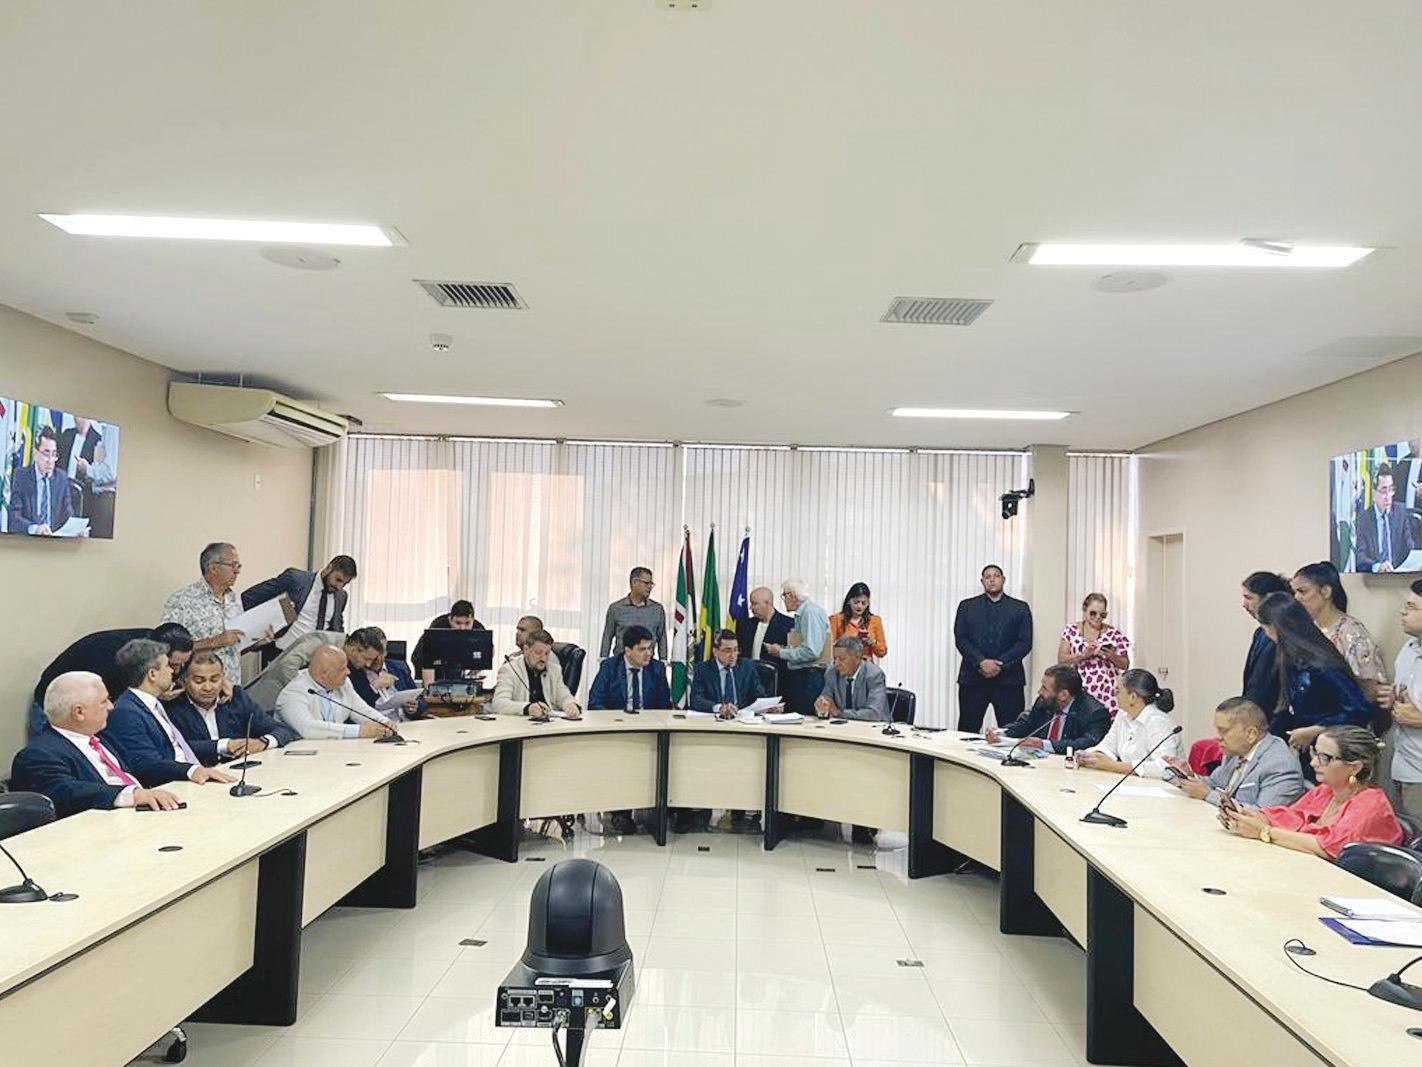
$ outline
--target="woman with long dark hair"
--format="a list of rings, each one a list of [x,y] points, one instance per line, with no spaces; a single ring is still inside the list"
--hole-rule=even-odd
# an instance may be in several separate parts
[[[1271,721],[1279,701],[1279,679],[1275,645],[1261,626],[1256,626],[1244,665],[1242,690],[1240,695],[1250,700],[1263,710]],[[1255,571],[1242,581],[1242,607],[1257,624],[1259,603],[1271,593],[1290,593],[1289,583],[1280,575],[1266,571]]]
[[[1288,739],[1290,746],[1302,752],[1328,727],[1338,725],[1371,726],[1377,708],[1364,692],[1345,658],[1314,623],[1303,606],[1287,593],[1271,593],[1260,602],[1257,619],[1276,647],[1280,685],[1280,693],[1270,731]]]
[[[863,582],[855,582],[845,595],[841,611],[830,618],[832,642],[844,636],[857,637],[863,645],[865,658],[874,661],[885,656],[888,650],[880,617],[870,610],[870,588]]]
[[[1382,690],[1387,690],[1387,675],[1379,646],[1364,624],[1347,612],[1348,600],[1338,570],[1331,562],[1321,561],[1300,567],[1290,583],[1292,593],[1318,627],[1344,657],[1360,682],[1379,683]]]

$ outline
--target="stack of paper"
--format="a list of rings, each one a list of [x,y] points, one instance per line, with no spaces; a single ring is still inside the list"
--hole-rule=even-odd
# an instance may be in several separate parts
[[[769,724],[781,725],[784,724],[797,724],[803,722],[803,716],[798,713],[790,712],[766,714],[764,717],[764,721]]]
[[[1387,897],[1365,898],[1322,896],[1319,902],[1347,917],[1342,919],[1323,917],[1319,921],[1354,944],[1412,947],[1422,947],[1422,913],[1399,900]]]
[[[1422,918],[1417,910],[1392,897],[1363,898],[1349,897],[1321,896],[1319,902],[1351,919],[1375,920],[1416,921]]]

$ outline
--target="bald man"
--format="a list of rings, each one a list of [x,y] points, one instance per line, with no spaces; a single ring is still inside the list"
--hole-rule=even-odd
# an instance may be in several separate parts
[[[376,738],[395,730],[388,718],[363,701],[356,693],[349,679],[349,661],[343,648],[327,644],[316,648],[307,667],[298,672],[282,690],[276,702],[276,715],[304,739],[335,739]]]
[[[765,653],[764,645],[785,645],[795,622],[791,617],[776,610],[774,595],[771,589],[761,586],[752,590],[748,597],[750,618],[736,620],[736,632],[740,650],[739,655],[740,659],[753,662],[758,660],[771,663],[780,671],[782,661]]]

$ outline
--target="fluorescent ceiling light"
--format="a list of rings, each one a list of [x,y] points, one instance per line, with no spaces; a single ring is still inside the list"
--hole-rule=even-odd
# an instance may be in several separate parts
[[[1064,244],[1056,243],[1024,244],[1013,254],[1012,261],[1039,265],[1100,266],[1162,266],[1290,267],[1341,268],[1357,262],[1376,249],[1366,247],[1290,245],[1253,241],[1222,244]]]
[[[40,213],[42,219],[71,234],[97,236],[190,239],[384,247],[406,243],[397,231],[375,225],[177,217]]]
[[[899,407],[891,410],[891,416],[906,418],[968,419],[991,420],[1033,420],[1042,421],[1063,419],[1069,416],[1072,412],[1061,411],[928,408]]]
[[[444,404],[529,408],[556,408],[564,406],[561,400],[547,399],[430,394],[388,393],[378,394],[387,399],[398,402]]]

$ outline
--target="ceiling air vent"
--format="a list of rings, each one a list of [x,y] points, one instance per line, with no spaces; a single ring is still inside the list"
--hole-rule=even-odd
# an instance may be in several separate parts
[[[421,280],[415,279],[416,283],[426,291],[435,302],[445,307],[482,309],[522,310],[528,308],[511,283]]]
[[[891,323],[962,326],[971,325],[994,301],[977,299],[923,297],[919,298],[897,297],[892,302],[880,321]]]

